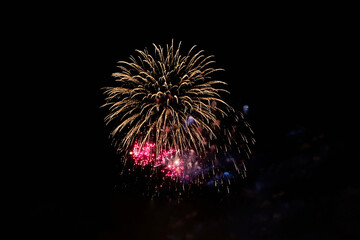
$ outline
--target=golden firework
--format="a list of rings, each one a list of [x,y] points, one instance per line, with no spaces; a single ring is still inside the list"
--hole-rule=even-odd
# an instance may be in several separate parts
[[[114,144],[119,151],[128,151],[136,140],[142,145],[148,142],[154,142],[156,146],[156,154],[167,149],[178,149],[182,152],[193,148],[199,155],[203,155],[208,148],[211,140],[218,138],[217,131],[219,124],[219,116],[225,116],[234,111],[221,97],[221,92],[229,92],[221,87],[227,83],[212,78],[214,72],[224,70],[220,68],[212,68],[214,55],[206,56],[203,50],[195,51],[196,46],[192,47],[183,57],[180,53],[181,41],[176,48],[173,41],[165,49],[159,45],[153,44],[154,50],[153,56],[147,49],[141,50],[136,50],[137,56],[130,56],[130,61],[118,61],[120,71],[112,74],[115,79],[115,85],[103,88],[106,96],[106,102],[103,106],[109,107],[109,112],[105,119],[106,124],[112,124],[113,128],[110,134]]]

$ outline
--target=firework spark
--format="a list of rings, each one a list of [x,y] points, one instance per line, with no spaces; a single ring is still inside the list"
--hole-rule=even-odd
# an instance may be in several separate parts
[[[112,73],[115,80],[115,86],[103,88],[106,102],[103,106],[108,107],[109,112],[105,119],[106,124],[113,126],[110,136],[116,149],[132,159],[135,165],[143,166],[150,166],[155,169],[162,165],[161,171],[166,177],[188,179],[192,176],[211,172],[216,175],[215,166],[220,166],[218,156],[219,151],[226,153],[234,144],[237,151],[244,150],[248,157],[251,152],[249,146],[253,139],[238,131],[236,127],[240,122],[247,129],[251,129],[239,114],[227,103],[221,97],[223,93],[230,93],[224,87],[227,83],[211,78],[215,73],[224,69],[210,67],[215,63],[212,56],[205,56],[203,50],[195,51],[196,46],[193,46],[183,57],[180,53],[181,41],[176,48],[173,41],[165,49],[159,45],[153,44],[155,50],[152,55],[148,50],[136,50],[137,56],[130,56],[130,61],[118,61],[120,72]],[[234,119],[230,125],[226,123],[229,118]],[[236,139],[236,135],[240,135],[240,142]],[[238,165],[234,164],[236,168],[240,173]]]

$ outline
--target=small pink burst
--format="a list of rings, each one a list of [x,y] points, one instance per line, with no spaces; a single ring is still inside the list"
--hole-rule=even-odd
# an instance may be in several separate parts
[[[155,144],[150,143],[146,143],[142,146],[141,146],[137,144],[139,143],[135,142],[133,149],[130,153],[132,156],[134,160],[136,165],[138,165],[145,166],[153,163],[154,162],[154,158],[153,149],[155,146]]]
[[[129,153],[132,157],[136,165],[144,166],[149,165],[156,167],[162,166],[161,172],[165,173],[165,176],[172,177],[176,177],[181,176],[184,172],[184,162],[179,156],[180,151],[176,149],[171,149],[167,151],[161,151],[157,157],[155,157],[155,143],[145,143],[141,146],[136,141],[133,148]]]
[[[169,163],[165,169],[167,169],[167,171],[165,175],[171,177],[178,177],[182,175],[184,171],[183,163],[185,162],[181,161],[180,163],[170,164]]]

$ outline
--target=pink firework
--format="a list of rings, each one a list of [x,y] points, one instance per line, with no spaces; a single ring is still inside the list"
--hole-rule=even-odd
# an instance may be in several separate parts
[[[155,143],[146,143],[141,147],[136,141],[130,154],[136,165],[145,166],[149,165],[153,167],[162,167],[161,172],[165,173],[165,176],[170,177],[179,177],[184,175],[184,171],[185,169],[184,165],[185,161],[180,158],[180,150],[175,149],[171,149],[167,151],[162,151],[155,157]]]

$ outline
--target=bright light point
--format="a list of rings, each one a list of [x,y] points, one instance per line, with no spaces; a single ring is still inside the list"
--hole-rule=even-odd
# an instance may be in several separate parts
[[[249,106],[247,105],[243,105],[243,111],[246,115],[247,114],[249,110]]]
[[[128,153],[131,155],[133,155],[133,152],[131,151]]]
[[[187,127],[193,123],[194,122],[194,118],[191,116],[189,116],[186,122],[186,127]]]
[[[175,165],[179,165],[180,164],[179,160],[177,160],[173,163],[175,163]]]

